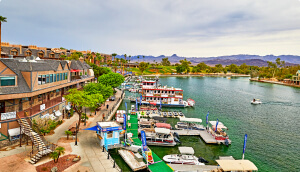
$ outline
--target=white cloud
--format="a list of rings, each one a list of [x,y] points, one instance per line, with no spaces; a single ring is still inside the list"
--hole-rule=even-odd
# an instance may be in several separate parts
[[[179,0],[167,0],[163,1],[151,0],[140,1],[136,0],[112,0],[108,1],[98,0],[66,0],[62,1],[56,0],[47,1],[31,0],[12,0],[1,2],[0,7],[1,15],[8,17],[8,22],[2,25],[2,40],[23,44],[35,44],[39,46],[56,47],[63,47],[83,50],[90,49],[96,51],[108,53],[129,54],[170,55],[175,53],[182,56],[211,56],[231,54],[257,54],[261,55],[270,54],[300,54],[299,43],[300,31],[300,4],[298,0],[289,0],[283,1],[275,0],[230,0],[226,1],[214,0],[191,0],[187,1]]]

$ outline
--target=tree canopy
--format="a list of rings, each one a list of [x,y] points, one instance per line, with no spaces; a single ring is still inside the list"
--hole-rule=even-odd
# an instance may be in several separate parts
[[[141,62],[140,64],[139,62],[139,69],[142,73],[143,75],[143,73],[149,66],[149,64],[145,62]]]
[[[167,57],[166,58],[162,58],[162,62],[161,62],[163,66],[170,66],[171,64]]]
[[[102,75],[104,74],[108,74],[108,73],[112,72],[109,68],[105,67],[100,67],[95,64],[91,63],[88,62],[88,63],[93,69],[95,77],[97,78]]]
[[[80,57],[83,57],[83,54],[80,52],[73,52],[68,58],[67,56],[67,60],[79,60]]]
[[[105,74],[99,77],[98,79],[98,83],[100,83],[106,86],[112,86],[110,87],[115,88],[122,84],[124,81],[124,77],[121,75],[120,74],[111,72],[112,73]]]
[[[106,86],[100,83],[91,83],[85,86],[84,87],[84,92],[85,90],[86,94],[90,95],[95,94],[101,94],[103,96],[104,100],[105,100],[111,96],[113,95],[113,88],[110,86]]]

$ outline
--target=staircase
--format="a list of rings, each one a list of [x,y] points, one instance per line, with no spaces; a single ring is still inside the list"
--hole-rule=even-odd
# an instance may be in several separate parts
[[[29,162],[32,164],[34,164],[44,155],[46,155],[50,153],[55,149],[55,145],[47,141],[37,133],[32,130],[32,129],[25,118],[19,118],[18,121],[19,125],[20,124],[22,132],[23,133],[31,138],[31,140],[35,147],[35,150],[34,147],[30,153],[30,158],[31,158]]]

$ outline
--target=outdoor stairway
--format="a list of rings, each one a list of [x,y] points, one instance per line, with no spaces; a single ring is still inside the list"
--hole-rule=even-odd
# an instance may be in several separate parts
[[[52,152],[52,150],[46,146],[42,139],[38,133],[34,132],[28,123],[26,119],[19,119],[18,121],[24,134],[30,137],[32,142],[35,146],[36,147],[38,152],[32,157],[31,158],[29,162],[32,164],[34,164],[44,155],[46,155]]]

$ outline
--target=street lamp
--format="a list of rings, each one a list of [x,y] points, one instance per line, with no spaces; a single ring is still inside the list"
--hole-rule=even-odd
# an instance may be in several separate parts
[[[85,115],[84,126],[86,126],[86,107],[85,110]]]
[[[77,126],[78,126],[76,122],[76,133],[75,146],[77,146],[77,131],[78,133]]]

